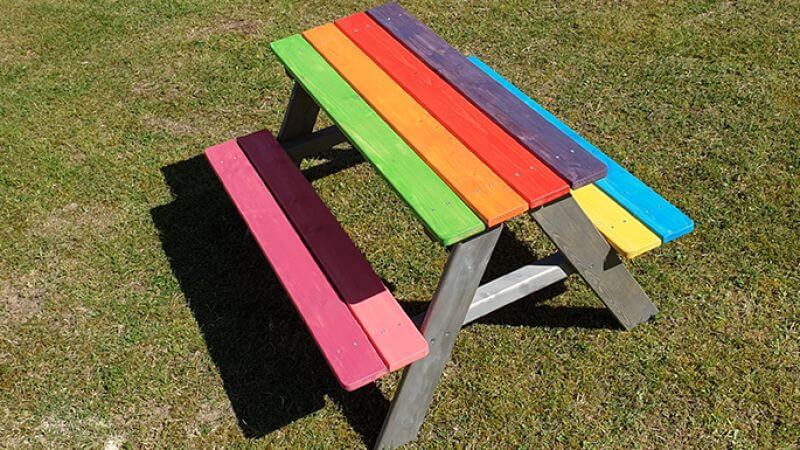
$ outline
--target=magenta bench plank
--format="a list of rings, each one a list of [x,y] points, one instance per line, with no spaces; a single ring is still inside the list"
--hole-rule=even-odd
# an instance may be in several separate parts
[[[427,355],[428,349],[427,342],[376,274],[364,256],[358,249],[333,215],[270,132],[263,130],[238,138],[237,142],[280,205],[284,213],[292,223],[317,261],[364,330],[390,371],[399,369]]]
[[[530,108],[486,74],[471,63],[466,58],[408,12],[395,3],[389,3],[369,10],[368,14],[399,41],[504,129],[570,184],[574,189],[606,177],[607,169],[603,163],[579,146],[561,131]]]
[[[210,163],[298,311],[340,383],[346,390],[354,390],[381,377],[389,371],[360,326],[328,280],[268,189],[235,141],[231,140],[207,149],[205,153]]]

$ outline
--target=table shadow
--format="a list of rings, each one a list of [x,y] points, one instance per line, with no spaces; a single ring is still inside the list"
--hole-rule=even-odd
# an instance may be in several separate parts
[[[203,155],[163,167],[161,171],[173,197],[170,203],[153,208],[150,212],[164,251],[219,373],[243,435],[249,438],[259,438],[322,408],[326,396],[338,405],[351,425],[369,447],[374,443],[390,403],[373,383],[350,394],[340,388],[281,286]],[[564,291],[563,284],[558,284],[482,318],[477,322],[550,327],[578,327],[595,328],[616,327],[613,317],[603,309],[541,306],[537,304]],[[504,230],[486,279],[515,269],[514,263],[539,259],[508,230]],[[353,166],[362,161],[360,154],[351,148],[323,153],[324,162],[304,171],[308,179],[314,180]],[[425,308],[425,302],[399,300],[410,316]]]

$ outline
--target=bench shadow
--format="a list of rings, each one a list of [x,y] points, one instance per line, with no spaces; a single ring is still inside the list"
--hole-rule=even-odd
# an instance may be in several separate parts
[[[369,442],[376,434],[388,409],[388,401],[374,384],[350,393],[340,388],[272,270],[204,157],[198,156],[162,168],[162,174],[174,198],[171,203],[151,209],[151,218],[159,233],[162,247],[204,339],[210,355],[219,372],[242,434],[250,439],[262,437],[324,407],[326,396],[339,405],[353,428]]]
[[[219,373],[243,435],[249,439],[262,437],[324,407],[326,396],[340,407],[350,424],[369,447],[373,445],[390,404],[374,383],[349,394],[339,386],[291,303],[203,155],[162,167],[162,175],[174,198],[170,203],[153,208],[150,212],[164,251]],[[479,319],[478,323],[550,327],[617,328],[614,318],[603,308],[548,307],[538,304],[565,291],[562,282]],[[485,277],[486,281],[537,259],[526,245],[505,228]],[[348,146],[320,154],[325,161],[303,172],[312,181],[363,162],[359,153]],[[400,300],[401,304],[411,316],[426,309],[426,302]]]

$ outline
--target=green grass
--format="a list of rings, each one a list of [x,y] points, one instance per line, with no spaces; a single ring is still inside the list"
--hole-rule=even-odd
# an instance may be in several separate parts
[[[21,2],[0,0],[0,354],[0,447],[100,447],[110,442],[132,447],[360,447],[374,437],[398,378],[395,374],[352,396],[340,390],[201,155],[204,147],[262,127],[277,130],[291,85],[268,47],[269,42],[373,5],[342,1],[177,1]],[[404,1],[404,5],[463,52],[476,54],[689,214],[698,224],[695,233],[627,264],[661,310],[656,320],[622,333],[580,279],[509,307],[463,330],[416,446],[447,449],[457,445],[532,448],[796,448],[800,438],[800,90],[800,2],[686,2],[463,2]],[[446,256],[375,172],[345,147],[305,165],[319,192],[409,312],[430,296]],[[505,258],[494,265],[508,269],[553,250],[529,220],[516,220],[501,242]]]

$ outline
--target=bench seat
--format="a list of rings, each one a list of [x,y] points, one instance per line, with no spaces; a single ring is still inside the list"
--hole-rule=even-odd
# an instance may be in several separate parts
[[[208,148],[205,152],[210,164],[260,247],[342,387],[349,391],[356,389],[426,356],[428,352],[427,342],[414,325],[295,165],[269,131],[261,131]]]

